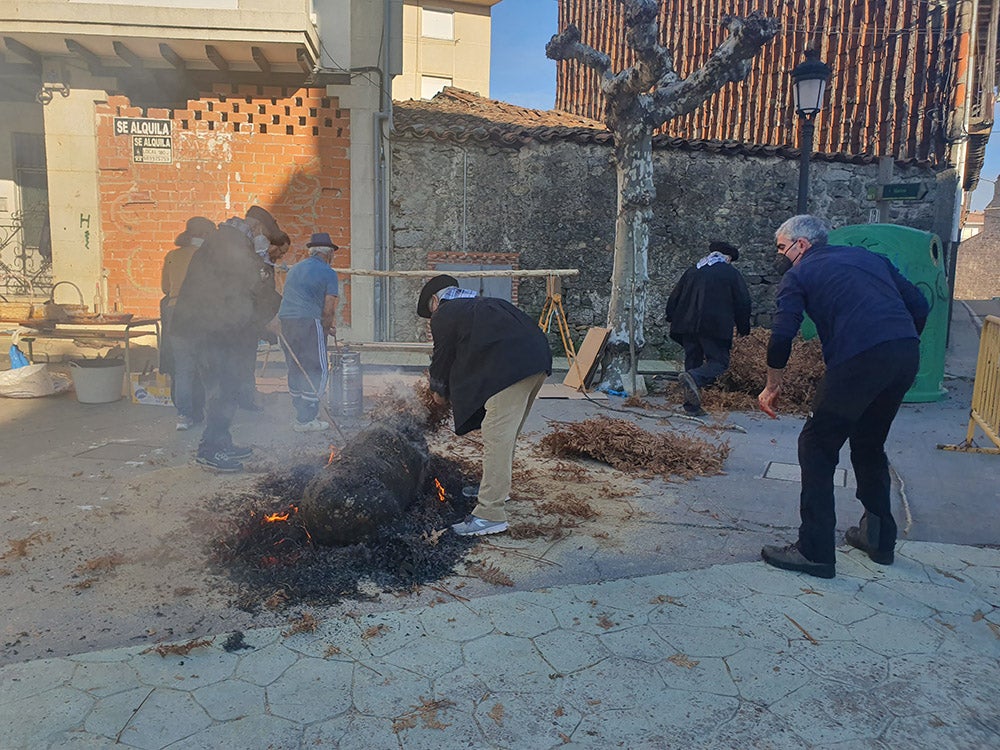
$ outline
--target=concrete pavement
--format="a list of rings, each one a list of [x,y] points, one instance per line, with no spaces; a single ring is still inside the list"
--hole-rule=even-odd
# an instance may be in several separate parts
[[[906,534],[892,567],[876,566],[857,550],[840,549],[835,580],[822,580],[772,569],[755,559],[760,542],[790,541],[796,525],[795,439],[801,419],[733,415],[746,432],[726,434],[733,450],[723,475],[678,485],[652,482],[634,502],[650,518],[636,535],[636,548],[614,555],[586,549],[565,553],[562,564],[523,572],[514,590],[500,594],[462,589],[468,600],[432,601],[392,611],[315,611],[316,629],[285,627],[244,628],[242,641],[224,630],[166,644],[111,648],[0,666],[0,749],[75,748],[427,748],[910,748],[983,748],[1000,746],[1000,725],[995,708],[1000,682],[1000,543],[998,457],[936,451],[935,444],[964,439],[976,339],[973,317],[959,305],[948,363],[950,400],[904,407],[890,438],[889,456],[896,474],[896,510]],[[38,455],[38,441],[46,441],[46,463],[33,482],[72,466],[54,426],[2,443],[5,457]],[[114,428],[154,445],[137,407],[90,408],[92,434]],[[586,402],[552,402],[537,406],[532,419],[585,417],[600,409]],[[847,465],[837,494],[839,529],[856,521],[859,511]],[[17,576],[4,576],[0,588],[18,583]],[[160,463],[185,462],[168,454]]]
[[[585,585],[569,585],[318,623],[315,631],[287,635],[275,627],[247,632],[245,649],[227,652],[221,635],[181,656],[135,647],[11,665],[0,671],[0,745],[6,749],[131,747],[145,750],[350,748],[545,748],[568,747],[683,748],[983,748],[1000,746],[1000,723],[995,710],[1000,674],[1000,554],[997,550],[904,541],[891,568],[876,566],[857,550],[840,550],[837,579],[824,581],[748,563]]]

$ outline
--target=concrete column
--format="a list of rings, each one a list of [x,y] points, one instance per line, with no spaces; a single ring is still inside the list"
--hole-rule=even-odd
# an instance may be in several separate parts
[[[375,223],[374,118],[378,110],[378,88],[368,84],[364,78],[358,78],[352,86],[327,86],[327,94],[338,98],[340,106],[351,111],[351,124],[350,168],[351,172],[351,264],[354,268],[371,269],[375,268]],[[351,288],[351,326],[343,332],[347,339],[357,341],[373,341],[375,336],[374,303],[374,277],[358,276],[347,280]],[[372,74],[372,78],[377,80],[377,74]]]
[[[105,101],[107,95],[103,88],[93,88],[94,81],[84,81],[79,88],[70,83],[70,93],[65,98],[57,93],[43,109],[53,260],[53,277],[55,282],[68,281],[79,287],[88,306],[93,306],[97,283],[102,282],[102,231],[101,227],[95,102]],[[64,285],[55,290],[57,301],[75,303],[79,301],[74,290]]]

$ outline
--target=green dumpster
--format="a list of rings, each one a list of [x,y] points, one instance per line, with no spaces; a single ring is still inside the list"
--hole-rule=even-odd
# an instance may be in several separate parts
[[[908,227],[888,224],[847,225],[830,232],[829,241],[830,245],[861,246],[889,258],[904,276],[921,290],[930,303],[930,313],[920,341],[920,367],[914,383],[904,398],[905,403],[940,401],[947,393],[943,385],[947,331],[948,292],[941,241],[936,235]],[[801,329],[804,339],[814,338],[817,334],[814,322],[806,316]]]

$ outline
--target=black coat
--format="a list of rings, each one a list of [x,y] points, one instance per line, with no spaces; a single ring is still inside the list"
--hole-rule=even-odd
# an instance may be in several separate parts
[[[171,318],[171,333],[183,338],[228,339],[253,337],[277,313],[281,298],[275,290],[273,271],[254,251],[252,243],[246,234],[230,226],[222,226],[208,237],[192,257]]]
[[[669,296],[666,308],[666,320],[671,323],[670,337],[681,344],[684,335],[696,335],[732,342],[734,326],[740,335],[747,335],[750,330],[751,302],[747,286],[740,272],[727,262],[720,262],[700,268],[693,267],[686,270]]]
[[[444,300],[430,318],[434,346],[430,368],[430,386],[432,391],[451,400],[456,434],[461,435],[479,428],[485,415],[485,402],[494,395],[527,377],[541,373],[551,374],[552,358],[548,340],[536,322],[510,303],[497,298],[480,297]]]

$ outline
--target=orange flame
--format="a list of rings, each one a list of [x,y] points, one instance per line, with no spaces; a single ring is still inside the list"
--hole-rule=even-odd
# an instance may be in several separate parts
[[[438,499],[441,503],[446,501],[446,493],[444,488],[436,477],[434,480],[434,484],[438,494]]]
[[[290,514],[287,512],[283,513],[277,513],[269,514],[265,515],[263,520],[268,523],[278,522],[279,521],[287,521]]]
[[[334,446],[331,443],[330,448],[329,458],[326,466],[329,466],[334,460],[336,454]]]

